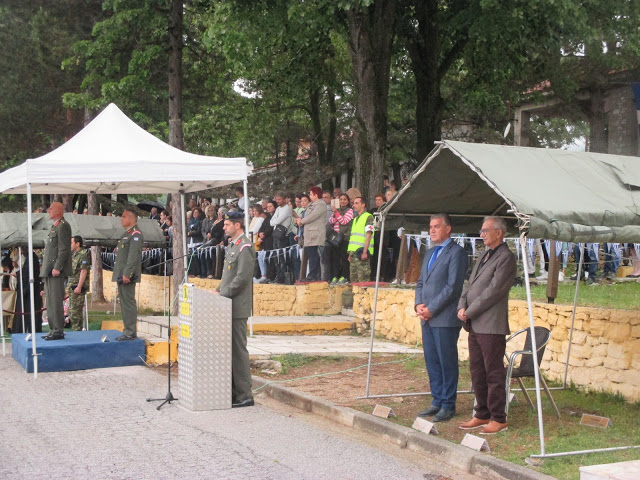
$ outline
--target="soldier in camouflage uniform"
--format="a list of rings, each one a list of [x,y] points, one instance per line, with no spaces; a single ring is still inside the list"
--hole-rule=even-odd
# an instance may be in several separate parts
[[[69,298],[69,320],[74,331],[81,331],[83,328],[83,312],[85,304],[85,294],[89,291],[90,279],[89,281],[90,261],[88,251],[83,248],[83,240],[81,236],[77,235],[71,238],[72,264],[72,270],[71,274],[68,278],[66,291]]]
[[[232,408],[254,406],[251,386],[251,375],[249,357],[247,349],[247,320],[252,311],[252,299],[253,275],[255,264],[255,254],[251,242],[244,234],[243,222],[244,216],[239,212],[229,212],[224,218],[224,231],[230,239],[225,258],[221,282],[216,291],[221,296],[232,299]]]
[[[112,277],[112,281],[117,283],[122,312],[124,327],[123,335],[116,338],[117,341],[135,340],[137,336],[137,307],[135,297],[135,284],[140,282],[142,270],[141,265],[142,259],[143,237],[136,224],[137,216],[133,210],[125,209],[121,218],[121,224],[126,230],[123,236],[118,243]]]

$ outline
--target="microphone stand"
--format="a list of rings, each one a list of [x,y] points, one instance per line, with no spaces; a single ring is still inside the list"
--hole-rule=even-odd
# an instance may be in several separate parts
[[[160,410],[165,404],[179,400],[174,397],[171,391],[171,333],[171,302],[170,300],[168,311],[168,331],[167,340],[168,356],[167,369],[168,389],[164,398],[147,398],[147,402],[162,401],[156,408],[156,410]],[[172,262],[188,256],[192,256],[189,262],[190,265],[193,256],[196,251],[210,245],[213,242],[209,241],[209,242],[204,243],[191,251],[191,252],[176,258],[172,258],[170,261]],[[155,266],[164,264],[165,270],[165,277],[166,275],[166,265],[170,260],[166,260]],[[169,299],[171,299],[171,282],[169,282]],[[187,279],[188,269],[185,273],[185,279]]]

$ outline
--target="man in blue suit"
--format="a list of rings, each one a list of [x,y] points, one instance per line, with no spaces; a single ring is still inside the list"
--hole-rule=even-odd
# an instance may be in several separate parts
[[[457,308],[468,264],[467,255],[464,249],[451,240],[451,222],[448,214],[435,214],[430,219],[429,232],[433,247],[426,252],[416,288],[415,303],[415,310],[421,320],[424,356],[433,399],[431,407],[418,413],[419,416],[434,416],[433,422],[449,421],[454,415],[456,402],[459,371],[457,342],[462,324],[457,315]]]

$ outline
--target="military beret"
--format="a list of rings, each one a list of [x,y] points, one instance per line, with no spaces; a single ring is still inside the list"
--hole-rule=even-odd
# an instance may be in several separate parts
[[[225,213],[224,219],[226,220],[239,221],[243,221],[244,219],[244,214],[240,212],[231,211],[226,214]]]

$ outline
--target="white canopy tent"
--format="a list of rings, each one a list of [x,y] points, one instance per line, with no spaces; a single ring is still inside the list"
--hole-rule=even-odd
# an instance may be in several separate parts
[[[252,166],[247,164],[246,158],[230,158],[212,157],[188,153],[172,147],[144,130],[131,120],[114,104],[110,104],[93,121],[66,143],[46,155],[25,162],[0,174],[0,194],[27,194],[29,252],[33,249],[32,229],[32,194],[59,194],[88,193],[113,194],[157,194],[171,192],[181,192],[184,209],[184,194],[241,182],[244,186],[244,194],[248,199],[247,178]],[[36,337],[33,335],[32,352],[34,359],[34,377],[37,377],[38,367],[36,349]],[[33,269],[30,262],[31,311],[35,311],[33,296]],[[245,221],[248,226],[248,208],[245,212]],[[183,246],[186,253],[186,237],[183,235]],[[32,315],[32,331],[35,331],[35,320]],[[183,216],[183,232],[186,230]]]

